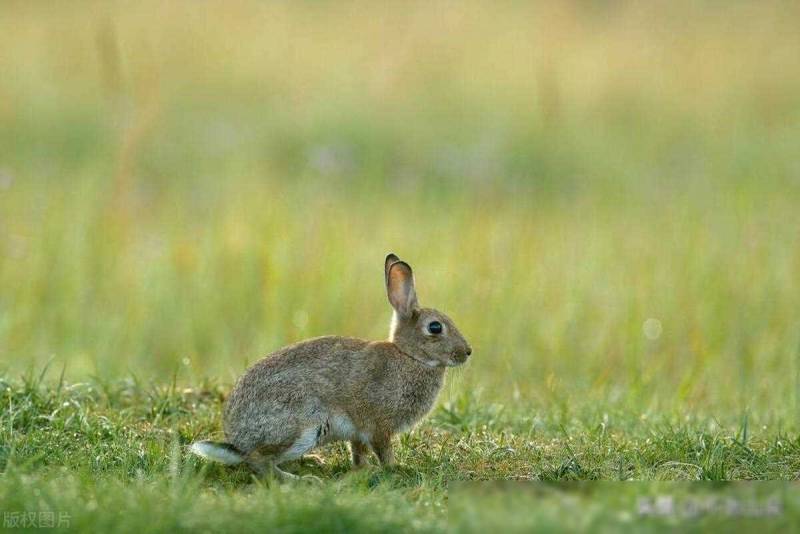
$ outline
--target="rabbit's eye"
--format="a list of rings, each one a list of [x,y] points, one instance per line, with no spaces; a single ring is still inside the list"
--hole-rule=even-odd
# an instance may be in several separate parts
[[[443,330],[443,324],[437,321],[432,321],[432,322],[428,324],[427,328],[429,333],[434,334],[441,334]]]

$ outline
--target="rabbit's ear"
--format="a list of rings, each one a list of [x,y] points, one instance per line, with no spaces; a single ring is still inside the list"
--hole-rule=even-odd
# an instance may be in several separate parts
[[[413,273],[411,268],[407,263],[398,260],[391,264],[388,269],[387,278],[387,292],[389,301],[400,317],[404,319],[410,318],[418,307],[414,283]]]
[[[385,263],[385,283],[388,284],[389,278],[389,270],[392,265],[401,260],[396,254],[391,253],[386,256]]]

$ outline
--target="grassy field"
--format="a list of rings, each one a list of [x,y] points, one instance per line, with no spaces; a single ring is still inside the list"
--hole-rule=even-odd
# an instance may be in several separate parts
[[[645,494],[672,480],[797,479],[800,472],[800,50],[797,4],[785,2],[655,4],[478,2],[460,3],[176,2],[38,4],[6,1],[0,8],[0,508],[3,514],[52,513],[74,530],[280,530],[471,530],[481,523],[450,501],[449,486],[468,480],[638,480]],[[325,448],[323,467],[304,462],[291,468],[320,476],[323,485],[279,485],[188,457],[183,447],[194,439],[221,437],[220,411],[225,394],[249,363],[290,342],[327,333],[383,339],[391,314],[383,287],[382,259],[391,250],[414,265],[421,303],[450,313],[475,350],[468,365],[452,371],[431,416],[397,443],[398,469],[349,472],[344,446]],[[630,521],[589,506],[576,529]],[[800,497],[786,497],[784,520],[800,516]],[[553,529],[552,510],[525,515]]]

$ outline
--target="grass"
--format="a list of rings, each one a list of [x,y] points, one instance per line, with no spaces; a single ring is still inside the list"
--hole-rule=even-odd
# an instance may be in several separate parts
[[[185,446],[193,440],[217,433],[224,388],[208,383],[196,388],[140,383],[133,379],[50,385],[35,375],[14,383],[3,382],[3,445],[0,460],[4,475],[0,498],[5,510],[63,513],[74,530],[186,531],[198,528],[214,531],[275,529],[290,532],[318,529],[325,531],[383,531],[396,528],[415,531],[468,530],[475,528],[475,507],[482,507],[487,495],[460,492],[455,514],[448,515],[448,489],[459,482],[505,480],[555,482],[587,480],[626,481],[720,481],[736,479],[795,479],[800,465],[800,442],[795,434],[768,433],[752,436],[745,420],[739,427],[722,428],[717,422],[665,413],[647,422],[628,413],[605,414],[599,423],[585,407],[579,416],[566,421],[545,411],[508,410],[465,394],[455,402],[442,405],[417,430],[398,439],[398,467],[387,470],[374,466],[352,472],[345,446],[336,444],[323,449],[324,465],[299,461],[290,467],[297,473],[319,476],[322,485],[255,480],[246,469],[205,464],[186,453]],[[636,510],[626,486],[608,486],[609,493],[618,496],[606,508],[590,509],[584,525],[618,525],[631,520],[607,515],[616,505],[631,514]],[[557,519],[546,507],[534,512],[521,501],[514,516],[520,525],[544,525]],[[788,519],[796,516],[796,496],[792,491]],[[636,496],[654,493],[653,487],[637,487]],[[670,488],[672,495],[686,494],[686,487]],[[569,499],[551,503],[569,508]],[[502,498],[505,507],[513,507],[515,501]],[[521,490],[512,488],[511,495],[519,500]]]
[[[793,480],[799,478],[800,248],[796,210],[800,195],[800,60],[795,5],[783,2],[708,4],[466,3],[459,5],[242,2],[40,5],[8,2],[0,10],[0,104],[0,512],[67,512],[73,530],[302,530],[473,530],[481,523],[451,499],[458,482],[508,480],[547,482],[635,480],[645,485],[616,485],[589,495],[582,528],[618,526],[631,518],[613,507],[672,481]],[[476,351],[468,366],[451,372],[432,415],[397,443],[400,468],[350,473],[343,446],[325,449],[326,465],[297,464],[294,469],[321,477],[322,486],[275,485],[185,456],[184,446],[194,439],[220,437],[220,407],[235,378],[254,360],[290,342],[324,333],[385,338],[390,314],[382,285],[382,259],[390,249],[414,265],[421,302],[449,312]],[[553,529],[561,501],[566,518],[589,492],[574,498],[544,497],[514,516]],[[796,517],[790,494],[784,520]]]

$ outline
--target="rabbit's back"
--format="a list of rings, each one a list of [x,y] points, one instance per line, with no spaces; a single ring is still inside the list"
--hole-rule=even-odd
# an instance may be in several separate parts
[[[274,434],[271,440],[290,441],[299,437],[293,434],[297,428],[304,428],[311,424],[332,420],[337,423],[338,434],[345,433],[352,424],[344,415],[347,398],[358,394],[370,374],[364,360],[369,360],[368,341],[335,336],[327,336],[308,340],[285,347],[255,363],[237,382],[226,403],[224,415],[225,434],[230,441],[246,449],[251,442],[261,442],[266,439],[265,432]],[[340,397],[346,391],[345,398]]]

